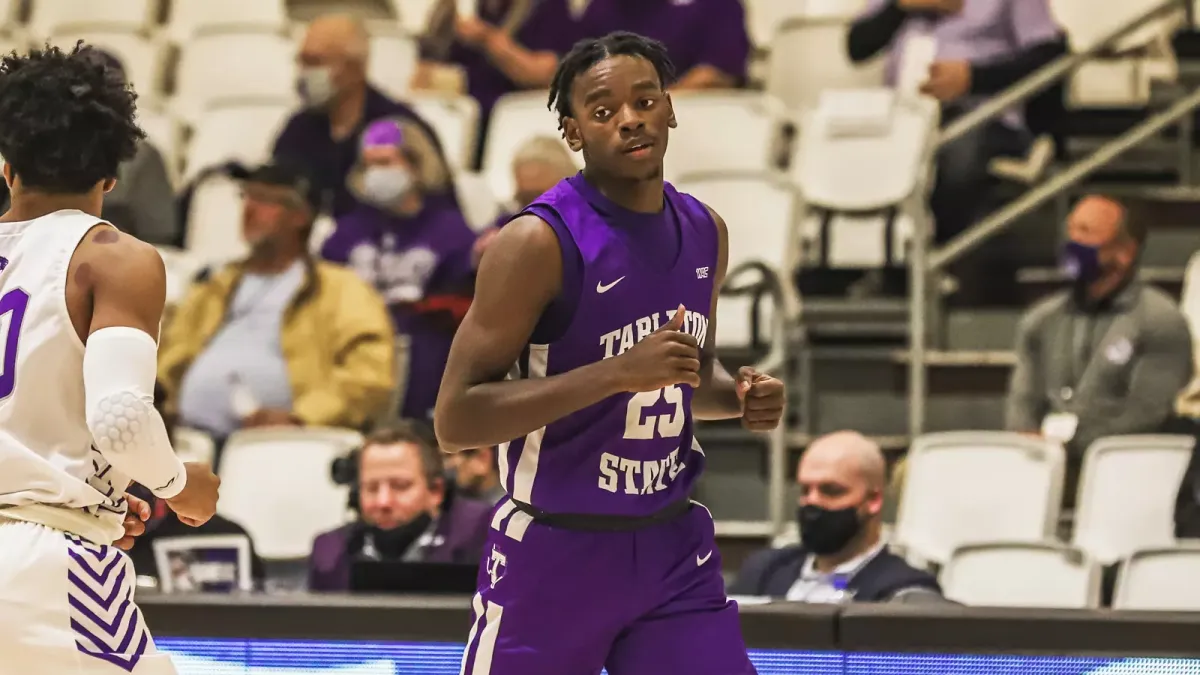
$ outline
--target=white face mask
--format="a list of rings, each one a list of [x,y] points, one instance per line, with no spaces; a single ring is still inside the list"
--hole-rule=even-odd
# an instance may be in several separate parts
[[[381,206],[390,206],[396,203],[412,189],[414,181],[409,171],[403,167],[395,166],[391,167],[368,167],[363,175],[362,186],[364,195],[371,203]]]
[[[336,93],[332,76],[332,71],[327,67],[308,67],[301,70],[298,83],[298,90],[301,97],[308,106],[315,108],[323,107],[332,101]]]

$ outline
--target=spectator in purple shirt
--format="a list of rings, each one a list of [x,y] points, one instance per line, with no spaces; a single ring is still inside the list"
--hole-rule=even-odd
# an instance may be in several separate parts
[[[458,83],[454,77],[448,75],[447,67],[454,68],[464,76],[466,92],[480,103],[481,112],[478,150],[482,150],[491,109],[502,95],[522,89],[546,87],[558,60],[581,35],[579,27],[569,22],[556,21],[553,13],[546,14],[543,3],[536,0],[476,0],[476,16],[462,17],[456,15],[456,0],[439,0],[431,14],[429,26],[421,41],[421,63],[414,78],[413,89],[453,89]]]
[[[354,559],[475,564],[480,560],[487,531],[491,504],[458,496],[447,490],[442,456],[430,433],[419,424],[401,422],[375,432],[367,438],[362,449],[350,456],[352,505],[359,515],[355,522],[322,534],[315,539],[309,561],[309,589],[316,591],[344,591],[349,589],[351,565]]]
[[[398,335],[408,338],[408,376],[401,409],[403,417],[426,420],[431,416],[454,331],[470,303],[474,271],[470,251],[476,237],[459,209],[438,197],[450,189],[449,176],[428,133],[408,120],[384,119],[370,124],[362,134],[360,161],[348,178],[349,190],[362,202],[357,208],[337,218],[336,229],[321,247],[323,258],[348,265],[378,289],[387,304]]]
[[[309,27],[298,55],[301,71],[298,89],[305,107],[290,118],[275,142],[273,153],[276,158],[286,157],[310,167],[318,186],[329,198],[328,210],[336,217],[353,209],[356,201],[346,188],[346,177],[358,156],[358,136],[367,124],[384,116],[404,119],[423,128],[433,140],[438,160],[445,163],[441,148],[431,127],[406,105],[391,100],[368,83],[366,77],[369,48],[368,35],[361,21],[349,15],[327,15],[314,20]],[[442,197],[454,205],[458,202],[452,190]]]
[[[930,35],[936,42],[936,57],[921,91],[941,101],[943,123],[949,123],[1066,52],[1064,35],[1051,13],[1047,0],[870,0],[864,15],[852,25],[847,42],[850,59],[863,62],[886,50],[889,82],[895,84],[906,42],[917,35]],[[936,184],[931,200],[938,242],[945,242],[969,227],[988,203],[979,197],[992,185],[987,166],[995,156],[1023,156],[1031,139],[1025,114],[1015,109],[942,148],[938,156]],[[971,260],[971,268],[980,269],[977,261]]]

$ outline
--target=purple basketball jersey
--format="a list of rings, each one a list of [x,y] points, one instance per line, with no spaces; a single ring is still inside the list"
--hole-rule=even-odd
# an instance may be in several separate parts
[[[520,377],[550,377],[621,354],[670,320],[681,303],[685,308],[684,329],[703,346],[706,340],[718,248],[717,228],[704,204],[666,184],[664,211],[658,214],[634,213],[610,202],[579,175],[563,181],[522,211],[540,217],[554,228],[564,252],[563,297],[547,311],[570,317],[553,338],[539,343],[539,331],[551,316],[544,316],[519,366]],[[619,394],[566,417],[509,444],[500,454],[500,472],[509,496],[548,513],[646,516],[687,497],[703,467],[704,456],[693,437],[692,386],[677,385],[651,392]]]

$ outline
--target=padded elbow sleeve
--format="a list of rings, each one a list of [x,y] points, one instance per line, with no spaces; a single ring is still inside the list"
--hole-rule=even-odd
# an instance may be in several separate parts
[[[83,366],[87,423],[98,450],[113,467],[133,480],[145,486],[160,498],[172,498],[183,489],[186,477],[183,465],[174,452],[163,420],[152,403],[157,364],[157,346],[153,338],[142,330],[126,327],[111,327],[98,330],[87,338]]]

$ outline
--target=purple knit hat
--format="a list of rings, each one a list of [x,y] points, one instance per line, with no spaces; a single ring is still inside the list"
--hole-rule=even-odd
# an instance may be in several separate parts
[[[403,145],[404,136],[397,121],[390,119],[382,119],[369,124],[362,134],[360,146],[364,148],[385,146],[396,147]]]

